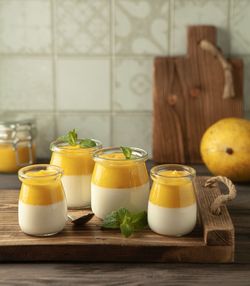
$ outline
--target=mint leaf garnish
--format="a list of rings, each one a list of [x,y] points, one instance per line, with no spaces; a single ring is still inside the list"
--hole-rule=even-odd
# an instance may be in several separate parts
[[[138,213],[133,215],[132,219],[132,223],[136,229],[143,229],[147,224],[147,213],[144,211]]]
[[[58,141],[67,142],[68,144],[73,146],[77,144],[77,140],[78,136],[75,129],[74,129],[70,131],[65,135],[61,136],[57,139]]]
[[[118,212],[114,212],[116,211],[112,212],[106,216],[102,224],[102,227],[105,228],[110,228],[115,229],[120,227],[120,219],[118,215]]]
[[[132,220],[131,214],[126,214],[124,218],[122,223],[120,225],[120,229],[122,234],[126,237],[128,237],[132,235],[134,231],[134,227],[132,223],[131,224]]]
[[[126,159],[129,159],[127,160],[131,159],[132,151],[133,150],[129,147],[124,147],[122,146],[120,147]]]
[[[94,147],[96,146],[96,142],[90,139],[82,139],[84,140],[80,140],[80,147],[85,148],[89,148]]]
[[[71,130],[73,131],[69,131],[67,137],[68,135],[68,143],[73,146],[78,144],[77,143],[78,136],[75,129]]]
[[[106,216],[102,224],[102,227],[105,228],[117,229],[120,228],[121,233],[126,237],[127,237],[131,236],[134,232],[135,231],[145,228],[147,225],[147,214],[145,211],[137,213],[134,214],[129,212],[126,208],[122,208],[120,210],[114,211]]]
[[[125,216],[130,214],[130,212],[125,208],[122,208],[118,209],[118,210],[114,212],[117,216],[120,223],[122,223],[122,220],[123,222]]]
[[[87,148],[94,147],[96,146],[96,142],[94,140],[88,139],[89,138],[79,140],[78,137],[78,135],[75,129],[72,130],[67,133],[67,134],[62,136],[57,139],[57,141],[59,141],[67,143],[72,146],[76,146],[78,143],[81,148]]]

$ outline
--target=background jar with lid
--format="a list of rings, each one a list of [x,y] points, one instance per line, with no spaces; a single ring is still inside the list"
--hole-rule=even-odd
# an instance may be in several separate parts
[[[35,146],[36,128],[34,120],[22,120],[18,121],[0,121],[0,172],[5,173],[11,173],[15,172],[23,166],[33,164],[35,161]]]
[[[36,236],[46,236],[55,234],[61,231],[65,226],[67,219],[67,207],[65,195],[61,181],[61,177],[63,173],[61,168],[46,164],[41,164],[39,165],[33,165],[25,167],[19,170],[18,175],[22,183],[19,199],[18,208],[18,214],[19,224],[22,231],[28,234]]]
[[[132,212],[138,212],[147,210],[149,191],[149,180],[145,162],[148,157],[147,152],[138,148],[132,148],[132,154],[131,159],[126,159],[118,146],[113,148],[104,148],[94,153],[95,166],[92,178],[91,189],[91,207],[96,216],[102,219],[108,214],[120,208],[126,208]]]
[[[92,156],[93,152],[102,147],[102,145],[100,141],[92,139],[97,145],[94,147],[87,147],[81,148],[77,141],[77,145],[73,146],[59,140],[51,143],[51,148],[52,154],[50,164],[58,166],[63,169],[64,174],[62,180],[66,196],[68,208],[74,209],[78,209],[90,206],[91,195],[90,194],[91,178],[94,167],[94,161]]]
[[[194,184],[194,180],[196,172],[193,168],[187,166],[174,164],[166,164],[157,166],[151,169],[151,177],[153,181],[148,206],[148,225],[155,233],[172,236],[182,236],[192,231],[196,224],[197,208]]]

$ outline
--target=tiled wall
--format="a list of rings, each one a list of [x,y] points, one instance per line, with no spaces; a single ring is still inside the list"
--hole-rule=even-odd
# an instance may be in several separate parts
[[[185,27],[189,24],[213,24],[219,28],[218,42],[228,55],[236,55],[243,58],[246,66],[245,81],[245,111],[250,110],[250,0],[244,0],[45,0],[0,0],[0,113],[4,116],[36,116],[39,132],[39,157],[49,156],[48,145],[51,140],[72,128],[77,128],[81,136],[98,138],[106,145],[136,145],[151,151],[151,127],[152,105],[151,99],[152,77],[152,60],[155,55],[182,54],[186,53],[186,42]]]

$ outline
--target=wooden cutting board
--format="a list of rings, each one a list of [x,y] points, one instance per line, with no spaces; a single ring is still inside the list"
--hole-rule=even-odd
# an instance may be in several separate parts
[[[159,163],[200,163],[201,159],[199,149],[201,137],[206,129],[212,124],[221,118],[230,117],[243,117],[243,64],[241,59],[228,59],[232,66],[233,82],[235,94],[234,98],[223,99],[223,94],[225,82],[225,77],[223,68],[217,57],[207,51],[202,49],[200,45],[202,40],[206,40],[216,46],[216,28],[212,26],[192,26],[188,28],[188,51],[186,56],[178,57],[156,57],[154,64],[154,85],[153,94],[154,106],[153,129],[153,160]]]
[[[94,218],[84,226],[76,227],[69,223],[61,233],[55,236],[42,238],[29,236],[22,233],[19,227],[17,215],[18,190],[0,190],[0,199],[1,203],[0,208],[0,262],[16,261],[95,261],[160,262],[198,262],[202,263],[213,262],[219,262],[221,263],[232,262],[234,258],[234,228],[230,217],[226,207],[221,208],[222,213],[218,216],[211,214],[210,209],[211,204],[217,196],[221,194],[218,184],[208,189],[203,186],[208,177],[198,177],[196,180],[196,186],[197,200],[199,212],[199,221],[196,227],[192,233],[186,236],[178,238],[157,235],[148,229],[135,233],[131,238],[124,238],[117,230],[102,230],[100,226],[100,219]]]

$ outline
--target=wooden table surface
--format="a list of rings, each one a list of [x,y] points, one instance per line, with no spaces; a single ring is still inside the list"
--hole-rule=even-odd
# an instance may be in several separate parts
[[[237,184],[238,195],[236,199],[229,204],[228,208],[235,227],[236,237],[235,262],[231,264],[179,264],[159,263],[155,264],[151,263],[74,263],[40,263],[32,264],[28,263],[16,264],[0,264],[0,285],[41,285],[49,283],[52,285],[128,285],[148,285],[154,283],[157,285],[226,285],[250,285],[250,184]],[[13,189],[21,187],[16,175],[6,175],[0,174],[0,189]],[[210,175],[204,166],[197,165],[193,167],[197,170],[198,175]]]

